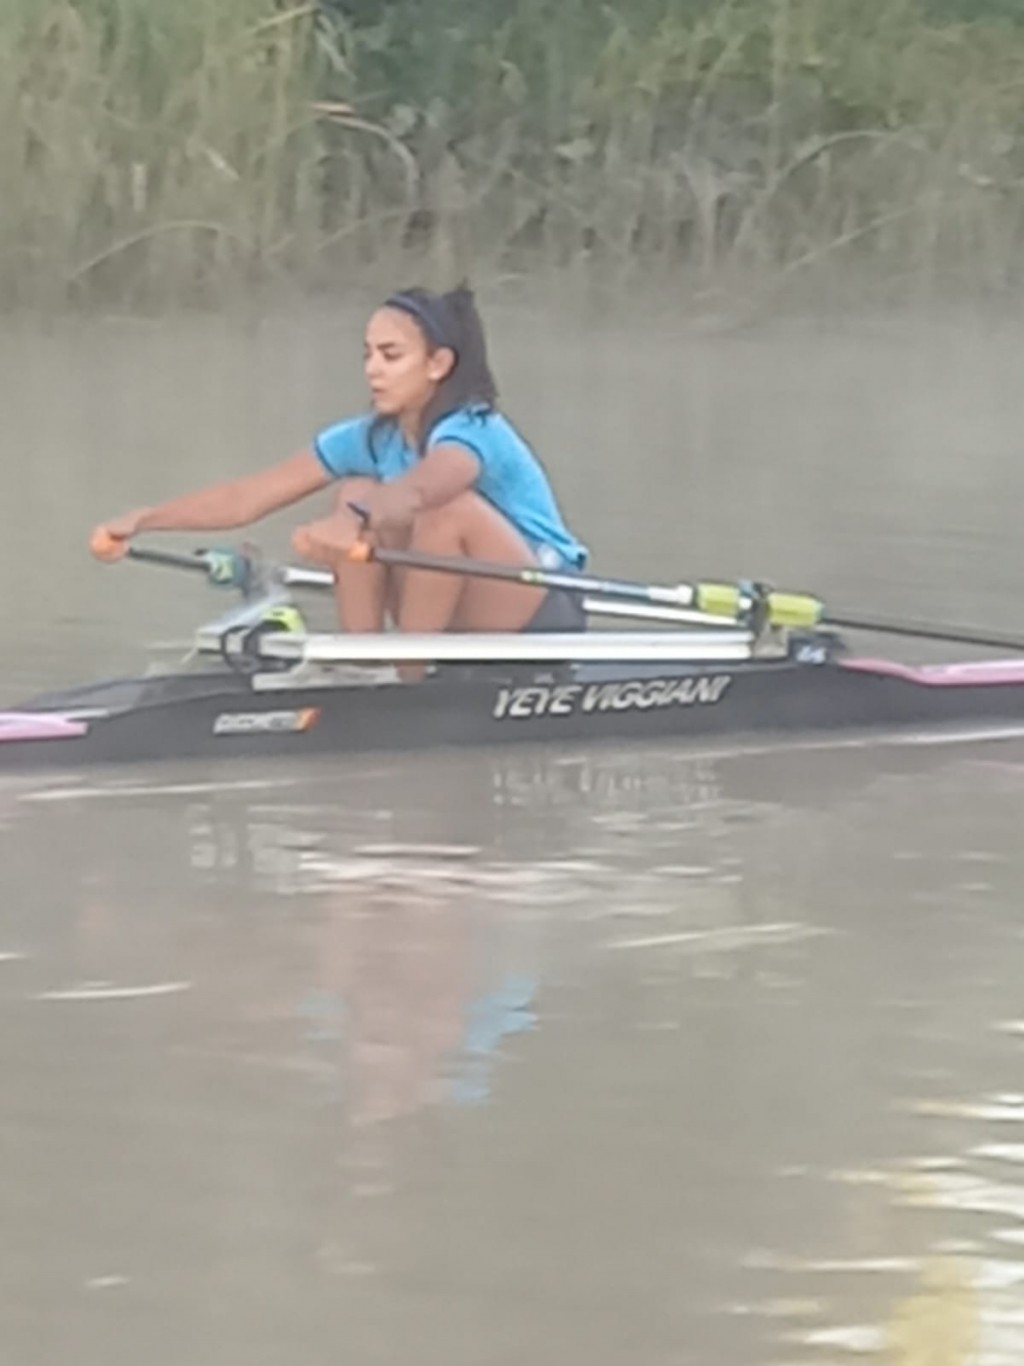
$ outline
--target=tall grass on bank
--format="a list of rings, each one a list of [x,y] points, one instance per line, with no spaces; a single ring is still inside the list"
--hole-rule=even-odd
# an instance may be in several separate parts
[[[643,272],[692,290],[823,278],[852,269],[922,291],[945,285],[996,290],[1020,283],[1024,170],[1024,30],[999,0],[1004,17],[973,0],[972,19],[944,0],[614,0],[255,0],[6,0],[0,11],[0,300],[9,305],[109,298],[130,304],[207,299],[277,281],[313,286],[405,270],[433,277],[567,267],[626,285]]]
[[[144,297],[153,293],[201,290],[258,269],[297,269],[314,242],[300,239],[316,222],[320,194],[316,126],[309,104],[309,5],[281,10],[263,0],[185,0],[167,5],[140,0],[7,0],[0,16],[0,295],[7,302],[63,299],[85,291]]]

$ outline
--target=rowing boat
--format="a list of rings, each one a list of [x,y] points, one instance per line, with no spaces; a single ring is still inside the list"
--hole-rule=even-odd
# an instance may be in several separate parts
[[[779,597],[774,621],[769,596],[745,588],[729,600],[730,621],[706,609],[711,599],[678,593],[633,604],[644,629],[605,629],[569,634],[326,635],[298,628],[293,603],[300,590],[329,587],[330,576],[307,570],[262,571],[256,578],[248,561],[244,572],[218,576],[243,592],[242,604],[199,629],[188,657],[172,669],[91,684],[36,697],[0,715],[0,771],[175,759],[399,751],[515,743],[688,742],[768,733],[785,737],[857,730],[924,730],[936,727],[1003,728],[1024,724],[1024,658],[917,667],[847,655],[840,635],[790,595]],[[218,563],[208,552],[187,556],[136,550],[135,558],[202,570],[217,580]],[[600,594],[586,597],[593,615],[622,613],[625,595],[603,580]],[[429,662],[428,675],[419,683],[401,682],[397,664]],[[664,629],[647,629],[652,615],[664,621]]]

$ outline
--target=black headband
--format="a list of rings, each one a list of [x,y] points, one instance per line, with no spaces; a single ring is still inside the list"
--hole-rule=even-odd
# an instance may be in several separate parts
[[[436,347],[444,347],[450,349],[458,356],[458,348],[452,335],[453,329],[443,300],[425,300],[409,293],[399,292],[387,298],[384,306],[402,311],[413,317],[420,325],[428,340]]]

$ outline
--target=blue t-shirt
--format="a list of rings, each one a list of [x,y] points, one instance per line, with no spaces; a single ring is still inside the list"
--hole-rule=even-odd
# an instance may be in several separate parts
[[[507,419],[492,410],[462,408],[441,419],[431,431],[426,450],[451,442],[464,446],[477,457],[481,466],[474,489],[497,509],[543,557],[544,548],[553,549],[567,566],[583,569],[587,558],[586,548],[574,538],[565,525],[547,477],[537,457]],[[335,478],[363,476],[389,483],[412,469],[418,457],[395,422],[381,422],[375,432],[371,451],[369,436],[373,417],[368,414],[339,423],[318,433],[313,448],[328,472]]]

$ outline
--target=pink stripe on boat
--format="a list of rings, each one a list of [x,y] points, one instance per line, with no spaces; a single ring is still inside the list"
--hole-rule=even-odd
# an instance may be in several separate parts
[[[0,742],[79,738],[87,734],[88,726],[82,722],[58,714],[48,713],[0,713]]]
[[[914,667],[886,660],[853,659],[841,661],[842,667],[901,679],[919,685],[945,687],[1008,685],[1024,685],[1024,660],[1012,659]]]

